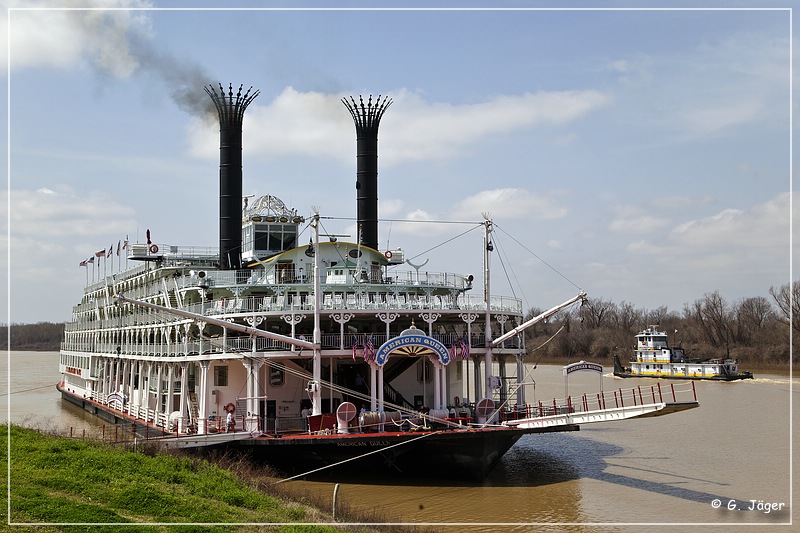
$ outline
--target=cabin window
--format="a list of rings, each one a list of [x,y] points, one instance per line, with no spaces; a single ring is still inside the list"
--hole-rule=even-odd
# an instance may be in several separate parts
[[[245,233],[243,247],[252,241],[254,250],[274,252],[285,251],[296,247],[297,233],[297,227],[292,224],[256,224],[253,238]]]
[[[228,385],[228,365],[224,365],[220,366],[214,366],[214,386],[224,387]]]
[[[285,381],[285,372],[283,363],[275,363],[270,369],[270,385],[274,387],[282,386]]]

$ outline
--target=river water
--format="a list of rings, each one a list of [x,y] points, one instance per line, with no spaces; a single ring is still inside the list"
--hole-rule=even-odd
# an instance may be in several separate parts
[[[702,526],[704,530],[723,531],[737,524],[759,529],[769,524],[769,531],[789,531],[792,512],[792,462],[792,415],[797,420],[798,394],[790,395],[791,380],[788,375],[756,373],[756,379],[729,383],[695,382],[700,408],[663,417],[584,425],[579,432],[524,436],[506,455],[499,466],[482,482],[451,482],[432,479],[376,479],[354,467],[348,478],[289,482],[331,497],[337,481],[339,501],[355,507],[379,509],[389,522],[423,524],[439,529],[456,527],[473,531],[518,530],[683,531],[689,526]],[[11,352],[2,369],[3,403],[13,423],[79,434],[97,432],[100,422],[74,406],[62,402],[54,386],[59,379],[57,352]],[[559,365],[539,365],[525,381],[537,383],[526,390],[528,401],[563,398],[568,387],[570,395],[656,384],[654,379],[622,379],[594,374],[572,374],[566,385]]]

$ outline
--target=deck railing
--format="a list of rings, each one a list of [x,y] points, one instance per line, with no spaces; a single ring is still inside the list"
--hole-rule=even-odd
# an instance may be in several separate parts
[[[89,341],[61,342],[61,350],[67,352],[128,356],[177,357],[201,354],[222,354],[249,353],[253,351],[260,352],[296,351],[300,350],[285,342],[262,337],[232,336],[226,338],[216,336],[200,340],[194,339],[186,341],[154,343],[148,342],[93,342]],[[369,338],[376,350],[387,340],[387,334],[358,334],[322,333],[321,338],[322,350],[344,350],[351,351],[355,345],[360,356]],[[464,338],[455,334],[441,334],[435,333],[431,336],[451,349],[458,339]],[[502,350],[517,350],[525,348],[519,337],[506,340],[502,347],[493,349],[496,353]],[[485,337],[481,334],[471,335],[470,342],[471,350],[479,350],[482,354],[485,344]],[[389,338],[397,336],[400,331],[390,331]],[[310,340],[311,334],[306,334],[306,340]]]
[[[649,386],[639,386],[629,389],[617,389],[610,391],[603,391],[593,394],[586,394],[576,397],[570,396],[561,400],[554,399],[521,406],[511,405],[499,406],[499,416],[501,421],[515,420],[550,416],[563,414],[607,410],[605,409],[632,407],[658,403],[671,403],[697,401],[696,392],[694,382],[672,383],[667,386],[662,387],[661,383]]]
[[[127,426],[133,436],[148,438],[163,438],[165,433],[175,437],[196,433],[198,429],[196,423],[201,422],[207,433],[232,432],[262,432],[274,435],[309,432],[308,420],[302,417],[279,417],[272,419],[235,415],[232,429],[225,427],[225,420],[219,416],[210,416],[200,421],[190,421],[187,416],[180,419],[170,419],[168,415],[143,406],[108,402],[109,398],[101,394],[94,394],[92,399],[123,415],[133,418]],[[521,406],[499,406],[497,413],[500,422],[620,408],[662,403],[697,402],[694,382],[672,384],[663,387],[660,383],[647,387],[638,386],[630,389],[618,389],[562,399],[554,399]],[[103,439],[113,439],[117,442],[128,440],[125,425],[115,425],[113,431],[102,428]],[[470,406],[449,407],[450,412],[460,423],[471,419],[469,413],[474,411],[474,405]],[[429,419],[430,423],[440,429],[446,425],[446,419]],[[392,431],[409,426],[391,425]],[[418,412],[421,421],[427,419]],[[70,438],[75,436],[70,429]]]

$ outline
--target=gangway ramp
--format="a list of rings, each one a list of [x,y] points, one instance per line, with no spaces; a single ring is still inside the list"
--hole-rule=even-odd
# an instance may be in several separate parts
[[[595,395],[584,395],[576,398],[570,397],[565,399],[529,406],[524,413],[518,413],[516,419],[505,419],[504,425],[526,429],[550,428],[565,425],[575,425],[638,418],[662,416],[698,407],[694,382],[684,384],[671,384],[665,396],[660,383],[649,387],[640,387],[624,390],[604,391]]]

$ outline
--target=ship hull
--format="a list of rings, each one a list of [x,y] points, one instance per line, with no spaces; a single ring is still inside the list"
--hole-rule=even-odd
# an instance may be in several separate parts
[[[494,428],[414,432],[403,432],[325,436],[298,436],[278,438],[263,437],[230,442],[228,448],[245,452],[256,461],[267,463],[286,475],[293,476],[323,469],[332,473],[368,474],[377,473],[415,477],[479,480],[483,480],[511,447],[526,433],[573,431],[580,430],[576,424],[533,431],[514,428]]]
[[[201,453],[223,451],[241,453],[256,463],[267,464],[285,476],[294,476],[323,470],[335,473],[396,475],[480,481],[485,478],[510,448],[525,434],[579,431],[579,426],[575,424],[544,428],[524,428],[496,427],[370,433],[326,434],[295,434],[279,436],[260,435],[241,432],[212,435],[209,439],[203,436],[178,437],[114,409],[68,391],[59,384],[57,388],[64,400],[109,423],[134,431],[140,437],[155,438],[166,447]]]

